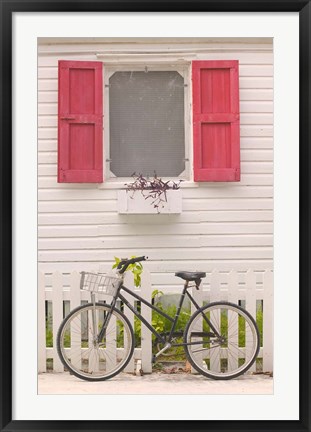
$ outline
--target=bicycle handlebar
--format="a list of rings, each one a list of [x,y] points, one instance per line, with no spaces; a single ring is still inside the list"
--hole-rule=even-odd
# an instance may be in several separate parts
[[[142,256],[134,258],[127,260],[129,259],[125,259],[121,261],[120,262],[117,267],[117,269],[121,269],[119,271],[120,274],[123,274],[126,270],[129,265],[137,262],[144,261],[148,259],[149,258],[145,256]]]

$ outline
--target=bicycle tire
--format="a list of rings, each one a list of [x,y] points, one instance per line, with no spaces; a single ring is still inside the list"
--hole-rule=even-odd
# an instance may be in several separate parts
[[[126,366],[132,357],[134,350],[134,334],[133,329],[127,317],[119,309],[114,309],[110,320],[105,338],[97,347],[94,342],[93,319],[92,311],[95,309],[92,303],[91,303],[73,309],[60,325],[57,336],[57,352],[63,364],[72,374],[81,379],[88,381],[102,381],[111,378],[121,372]],[[105,317],[105,313],[111,312],[111,306],[106,304],[96,303],[95,306],[96,327],[100,329],[100,319]],[[89,343],[92,338],[93,342]]]
[[[253,365],[259,352],[260,346],[260,337],[258,328],[254,319],[246,310],[239,306],[228,302],[213,302],[199,309],[193,314],[188,323],[184,335],[185,351],[188,359],[193,368],[201,374],[209,378],[215,379],[226,380],[235,378],[245,373]],[[214,333],[203,318],[202,314],[207,316],[216,329],[223,337],[222,342],[215,337],[206,336],[208,332]]]

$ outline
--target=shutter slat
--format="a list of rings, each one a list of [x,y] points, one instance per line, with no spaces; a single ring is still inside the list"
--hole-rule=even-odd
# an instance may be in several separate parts
[[[58,182],[73,183],[99,183],[103,181],[103,119],[102,62],[59,61],[58,126]]]
[[[193,98],[193,126],[194,148],[194,180],[199,182],[204,181],[226,182],[240,180],[240,129],[238,61],[192,61]]]

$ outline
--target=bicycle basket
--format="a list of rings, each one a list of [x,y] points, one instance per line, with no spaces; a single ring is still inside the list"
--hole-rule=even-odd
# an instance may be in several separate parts
[[[112,276],[100,273],[81,272],[80,289],[85,290],[92,292],[96,292],[110,295],[114,296],[121,282],[119,278]]]

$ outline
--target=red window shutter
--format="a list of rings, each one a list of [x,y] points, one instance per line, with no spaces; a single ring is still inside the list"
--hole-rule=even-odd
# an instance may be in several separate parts
[[[99,183],[103,181],[103,102],[102,79],[102,62],[74,61],[59,61],[58,92],[58,182],[73,183]]]
[[[208,181],[213,182],[227,182],[240,180],[240,131],[239,108],[239,82],[238,61],[192,61],[193,103],[193,127],[194,149],[194,180],[198,182]]]

